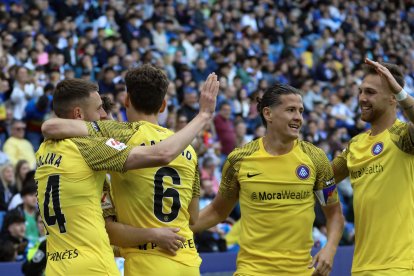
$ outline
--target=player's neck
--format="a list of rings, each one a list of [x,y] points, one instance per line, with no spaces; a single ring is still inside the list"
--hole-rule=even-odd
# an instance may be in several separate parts
[[[266,136],[263,137],[263,142],[264,148],[266,151],[268,153],[275,156],[280,155],[286,154],[290,152],[294,146],[295,140],[287,140],[285,141],[279,137],[275,137],[275,136],[268,132]]]
[[[385,112],[382,116],[373,122],[371,124],[371,135],[373,136],[377,135],[381,133],[385,130],[391,127],[394,123],[396,119],[396,115],[395,113],[391,114],[385,114]]]
[[[128,120],[129,122],[146,121],[156,125],[158,125],[158,115],[156,114],[152,114],[150,115],[142,113],[137,112],[133,112],[135,113],[129,115]]]

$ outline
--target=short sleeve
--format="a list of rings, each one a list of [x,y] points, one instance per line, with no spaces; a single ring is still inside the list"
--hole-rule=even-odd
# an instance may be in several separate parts
[[[402,151],[408,154],[414,155],[414,145],[413,138],[411,137],[409,128],[414,126],[409,124],[398,121],[389,129],[391,139],[396,146]]]
[[[200,173],[198,167],[198,163],[195,167],[195,172],[193,184],[192,191],[193,191],[192,196],[192,198],[199,198],[200,196]]]
[[[347,156],[349,152],[349,146],[343,150],[338,156],[336,156],[332,162],[332,167],[335,174],[336,175],[344,176],[348,176],[349,174],[348,168],[347,165]]]
[[[238,162],[233,162],[232,154],[230,154],[225,163],[223,167],[222,174],[221,184],[220,185],[219,192],[224,198],[229,199],[238,198],[239,194],[240,188],[238,181],[238,173],[237,166]]]
[[[133,147],[127,145],[112,138],[96,137],[77,137],[70,140],[74,142],[85,161],[92,170],[99,171],[109,171],[124,172],[124,165]]]
[[[331,165],[326,155],[323,150],[311,144],[306,142],[302,142],[301,145],[302,150],[306,153],[311,160],[315,168],[316,172],[316,177],[314,185],[314,192],[320,203],[323,206],[336,203],[338,202],[338,195],[333,172]]]
[[[124,142],[122,143],[127,143],[130,139],[139,129],[139,127],[143,124],[139,122],[129,123],[123,123],[111,120],[106,120],[102,121],[86,122],[87,127],[89,136],[96,137],[112,137],[119,141]]]

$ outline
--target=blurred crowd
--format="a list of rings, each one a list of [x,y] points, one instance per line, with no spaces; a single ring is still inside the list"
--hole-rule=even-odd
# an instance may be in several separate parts
[[[414,1],[366,0],[347,1],[331,0],[304,0],[300,1],[270,0],[153,0],[65,0],[1,0],[0,5],[0,163],[0,179],[0,212],[4,217],[1,238],[11,242],[1,243],[0,260],[12,260],[35,245],[42,235],[33,195],[37,192],[32,174],[26,173],[36,168],[34,154],[42,140],[40,126],[51,114],[51,101],[55,85],[65,78],[82,78],[98,83],[101,94],[110,97],[115,104],[111,114],[119,121],[126,121],[124,102],[126,95],[124,76],[128,68],[147,63],[163,68],[171,81],[167,95],[168,109],[160,115],[160,124],[176,131],[185,126],[198,112],[198,91],[210,72],[217,72],[220,82],[220,91],[215,119],[192,143],[199,155],[202,187],[201,208],[210,202],[218,191],[221,167],[227,155],[235,148],[264,135],[265,131],[256,109],[257,99],[268,86],[278,82],[289,84],[302,90],[305,109],[302,133],[304,139],[322,148],[331,159],[344,148],[349,138],[368,128],[360,119],[358,107],[358,87],[363,76],[362,66],[364,57],[399,64],[405,73],[406,91],[414,92],[414,48],[412,35],[414,26]],[[224,251],[231,247],[226,235],[237,236],[237,222],[241,212],[236,208],[230,218],[210,231],[197,236],[200,251]],[[353,244],[352,190],[348,180],[338,184],[347,223],[342,244]],[[316,245],[323,245],[326,240],[325,221],[317,205],[314,236]],[[19,254],[7,252],[7,244],[14,244]],[[399,117],[404,120],[401,111]]]

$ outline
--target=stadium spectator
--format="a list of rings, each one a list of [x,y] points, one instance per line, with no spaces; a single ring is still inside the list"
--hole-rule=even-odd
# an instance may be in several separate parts
[[[220,141],[221,147],[222,158],[224,158],[235,148],[236,144],[236,133],[234,128],[233,121],[230,119],[231,115],[231,105],[227,102],[223,102],[220,107],[218,113],[214,119],[214,124],[218,139]]]
[[[211,181],[212,188],[215,193],[217,193],[219,189],[219,181],[217,177],[216,176],[217,165],[218,165],[216,160],[211,156],[207,156],[203,159],[202,164],[202,166],[200,171],[200,175],[201,179]]]
[[[17,252],[15,247],[12,241],[8,240],[0,240],[1,241],[0,246],[0,262],[11,262],[16,261],[17,257]]]
[[[36,184],[33,177],[35,172],[34,170],[30,171],[27,163],[23,160],[20,161],[22,162],[19,161],[16,167],[15,177],[16,181],[16,185],[18,193],[15,194],[11,199],[8,206],[8,210],[10,210],[15,209],[15,208],[23,203],[23,200],[21,194],[22,190],[28,185]],[[17,169],[19,169],[20,173],[17,172]]]
[[[18,192],[14,176],[14,172],[13,167],[11,164],[5,164],[0,170],[0,178],[1,182],[0,189],[0,211],[7,211],[9,203],[14,195]]]
[[[19,160],[26,160],[28,163],[31,169],[34,169],[36,165],[36,161],[35,154],[32,144],[25,138],[26,124],[24,121],[18,120],[14,120],[11,125],[11,135],[6,141],[3,147],[3,150],[8,156],[12,165],[16,166]]]
[[[41,131],[41,126],[44,121],[51,110],[51,104],[52,96],[46,95],[46,94],[41,96],[37,99],[30,100],[26,106],[25,111],[25,116],[24,120],[27,124],[25,137],[32,145],[35,151],[37,151],[40,145],[43,140],[43,137]]]
[[[25,220],[24,216],[17,210],[11,210],[6,214],[4,218],[2,230],[0,236],[0,241],[8,241],[12,242],[17,253],[16,261],[21,261],[25,259],[27,249],[28,241],[25,237],[25,233],[26,229]]]
[[[37,242],[40,236],[38,227],[37,216],[37,209],[38,211],[36,193],[37,195],[37,186],[33,183],[27,185],[22,189],[21,194],[22,199],[23,203],[15,208],[17,210],[24,216],[25,220],[26,227],[25,236],[29,243],[29,249],[33,247]]]
[[[39,97],[43,94],[43,88],[36,85],[29,75],[27,68],[23,67],[16,67],[16,71],[15,76],[16,80],[13,86],[13,89],[10,98],[11,102],[13,105],[13,118],[16,120],[22,120],[25,114],[25,108],[29,100],[33,98],[37,99]]]

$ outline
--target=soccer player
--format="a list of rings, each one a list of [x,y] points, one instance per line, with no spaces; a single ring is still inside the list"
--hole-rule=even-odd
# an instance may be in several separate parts
[[[199,180],[197,162],[197,156],[193,148],[189,146],[174,160],[166,166],[134,170],[124,173],[112,173],[111,178],[115,205],[118,211],[116,217],[119,222],[141,228],[170,227],[180,228],[180,235],[184,236],[185,240],[182,244],[178,244],[176,249],[181,248],[174,257],[162,250],[154,243],[148,243],[135,247],[121,248],[121,255],[125,257],[125,275],[199,275],[199,267],[201,262],[194,244],[193,234],[189,227],[189,223],[194,223],[198,216]],[[114,129],[98,121],[99,132],[90,127],[91,135],[108,136],[121,138],[127,136],[128,144],[154,145],[171,136],[173,132],[158,125],[158,114],[166,108],[165,96],[169,82],[163,72],[149,65],[145,65],[138,68],[129,70],[125,78],[128,93],[126,104],[129,121],[139,125],[138,131],[131,129]]]
[[[179,228],[163,227],[165,228],[138,228],[125,224],[118,223],[116,220],[116,215],[115,208],[112,197],[110,179],[106,177],[103,187],[101,206],[105,220],[105,225],[109,238],[111,244],[116,246],[114,249],[114,255],[119,256],[119,247],[129,247],[151,242],[156,244],[161,248],[165,250],[172,255],[176,255],[177,248],[176,245],[177,240],[184,242],[184,237],[174,234],[180,230]],[[101,117],[101,120],[113,120],[111,112],[114,106],[114,104],[108,96],[101,96],[102,103],[102,107],[107,115],[105,117]]]
[[[211,204],[201,211],[199,219],[192,229],[196,232],[209,228],[226,219],[239,199],[241,210],[240,251],[238,255],[236,275],[309,275],[313,273],[319,275],[328,275],[331,269],[337,246],[342,234],[344,220],[341,211],[332,170],[324,152],[311,144],[298,139],[303,120],[302,113],[304,108],[300,91],[288,85],[277,84],[267,89],[258,105],[258,110],[267,129],[267,135],[232,151],[224,164],[219,192]],[[327,219],[328,241],[325,247],[321,249],[312,262],[310,252],[313,245],[312,236],[312,228],[315,217],[314,210],[315,196],[320,202]],[[312,268],[317,262],[316,269]]]
[[[38,200],[40,212],[47,231],[47,247],[48,257],[46,271],[46,275],[118,275],[105,227],[100,203],[101,199],[102,188],[107,170],[122,172],[129,169],[147,167],[167,164],[183,151],[196,135],[211,118],[214,111],[218,85],[215,74],[208,78],[200,97],[200,112],[191,123],[175,135],[152,147],[128,146],[112,138],[88,138],[84,137],[59,140],[48,140],[43,142],[37,154],[37,163],[36,180],[38,184]],[[54,94],[53,104],[55,113],[58,117],[84,120],[98,120],[106,115],[102,108],[102,103],[98,92],[98,87],[82,80],[71,79],[59,82]]]
[[[413,183],[414,161],[414,128],[412,124],[414,120],[414,99],[403,90],[404,82],[404,75],[396,64],[380,63],[366,59],[367,66],[365,76],[359,90],[359,103],[361,110],[361,119],[371,124],[371,129],[352,138],[347,147],[332,163],[336,181],[339,182],[349,175],[354,192],[355,236],[355,248],[352,269],[352,274],[357,276],[372,275],[414,275],[414,188]],[[405,123],[397,119],[397,104],[402,108],[411,123]]]

